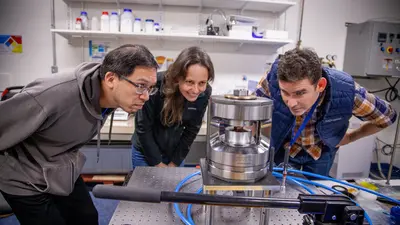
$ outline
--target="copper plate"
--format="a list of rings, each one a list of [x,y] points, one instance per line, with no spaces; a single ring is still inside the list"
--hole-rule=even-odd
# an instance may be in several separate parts
[[[241,96],[236,96],[231,94],[227,94],[223,97],[230,99],[241,100],[253,100],[257,99],[257,96],[253,95]]]

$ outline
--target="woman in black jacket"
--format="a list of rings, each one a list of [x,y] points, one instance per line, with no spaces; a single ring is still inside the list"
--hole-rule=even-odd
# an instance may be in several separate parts
[[[158,73],[156,87],[158,90],[144,105],[142,109],[137,112],[135,116],[135,130],[132,139],[132,157],[133,167],[140,166],[174,167],[182,165],[184,160],[188,153],[190,148],[200,129],[204,115],[212,89],[209,82],[214,80],[214,67],[208,54],[203,50],[197,47],[190,47],[182,51],[174,63],[169,67],[167,71]]]

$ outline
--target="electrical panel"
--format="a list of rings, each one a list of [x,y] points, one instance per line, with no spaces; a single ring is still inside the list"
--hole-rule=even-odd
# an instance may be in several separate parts
[[[371,21],[359,24],[349,24],[347,28],[347,35],[346,39],[344,63],[343,70],[353,76],[389,76],[400,77],[400,23],[395,23]]]

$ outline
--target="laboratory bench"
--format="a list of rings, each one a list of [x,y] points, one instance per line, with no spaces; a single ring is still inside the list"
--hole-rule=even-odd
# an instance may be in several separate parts
[[[109,138],[110,120],[107,120],[101,130],[100,135],[101,142],[100,151],[100,157],[97,163],[97,135],[91,141],[81,148],[81,152],[86,156],[86,162],[82,171],[82,174],[128,174],[132,169],[132,160],[131,138],[134,131],[134,116],[125,121],[113,121],[113,124],[110,139]],[[199,159],[205,157],[206,153],[206,123],[204,122],[185,160],[185,166],[195,166],[199,164]]]
[[[159,224],[183,224],[176,213],[172,203],[147,203],[127,201],[121,200],[118,205],[108,225]],[[166,168],[144,167],[137,167],[126,181],[126,186],[138,188],[148,188],[165,191],[174,191],[177,185],[187,176],[201,170],[195,168]],[[224,206],[215,206],[213,211],[213,224],[235,224],[239,225],[252,224],[260,224],[261,214],[260,215],[261,208],[230,207]],[[389,219],[388,212],[391,206],[380,202],[361,198],[357,198],[357,201],[370,216],[374,224],[388,224]],[[303,215],[294,209],[281,209],[277,208],[268,210],[269,220],[269,225],[280,224],[303,224]],[[285,193],[273,189],[271,197],[278,198],[297,198],[299,193],[303,192],[302,189],[289,182]],[[189,180],[181,189],[182,192],[194,193],[201,187],[206,188],[204,181],[204,177],[197,175]],[[199,205],[193,205],[192,214],[195,224],[206,224],[205,206]],[[320,188],[309,186],[312,190],[318,194],[331,194],[331,192]],[[331,187],[337,183],[330,181],[326,181],[316,180],[316,182]],[[232,191],[219,190],[217,195],[233,195]],[[179,207],[186,217],[187,204],[179,204]],[[392,180],[392,186],[400,185],[400,180]]]

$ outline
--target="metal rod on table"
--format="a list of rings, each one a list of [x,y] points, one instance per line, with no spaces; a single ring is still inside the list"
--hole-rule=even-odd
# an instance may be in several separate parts
[[[161,192],[161,202],[189,203],[194,204],[204,204],[214,206],[214,205],[223,206],[250,207],[276,208],[297,209],[300,207],[300,200],[296,199],[269,198],[251,197],[226,196],[224,195],[215,195],[215,192],[209,190],[208,195],[201,195],[192,193],[172,192]]]
[[[205,224],[208,225],[212,225],[213,223],[213,213],[214,207],[211,205],[205,205]],[[215,193],[215,191],[204,191],[205,195],[206,194],[214,195]],[[204,190],[204,185],[203,188]]]
[[[390,181],[392,173],[393,165],[395,157],[396,150],[398,139],[398,135],[400,123],[400,119],[398,114],[397,117],[397,124],[395,134],[393,146],[393,151],[391,156],[389,169],[387,179],[386,185],[390,185]]]
[[[260,212],[260,223],[258,224],[263,225],[267,225],[269,224],[269,220],[270,210],[266,208],[262,208]],[[264,191],[263,193],[263,197],[269,197],[271,193],[271,191]]]
[[[285,149],[284,161],[283,170],[282,186],[280,187],[284,190],[285,190],[286,184],[287,170],[289,158],[289,149]]]

